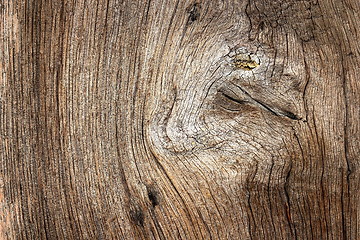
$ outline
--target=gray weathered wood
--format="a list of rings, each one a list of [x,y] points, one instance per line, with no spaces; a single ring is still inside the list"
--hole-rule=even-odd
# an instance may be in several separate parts
[[[0,239],[360,239],[359,164],[360,85],[359,56],[360,2],[356,0],[243,0],[235,1],[205,0],[192,1],[158,0],[148,1],[118,0],[2,0],[0,4],[0,213]]]

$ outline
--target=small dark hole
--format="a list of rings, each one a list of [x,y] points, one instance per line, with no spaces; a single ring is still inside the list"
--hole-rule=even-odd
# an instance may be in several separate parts
[[[159,199],[158,197],[159,193],[153,188],[155,187],[148,187],[148,197],[151,202],[153,207],[157,206],[158,204],[159,206]]]
[[[137,225],[143,227],[144,225],[144,215],[143,211],[139,208],[135,208],[131,210],[130,211],[130,217],[133,222]]]
[[[199,19],[200,15],[200,5],[199,3],[195,3],[193,4],[188,8],[188,12],[189,16],[188,18],[187,25],[189,25],[193,23],[194,22]]]
[[[258,26],[258,29],[261,31],[263,31],[265,27],[265,23],[262,21],[261,21]]]

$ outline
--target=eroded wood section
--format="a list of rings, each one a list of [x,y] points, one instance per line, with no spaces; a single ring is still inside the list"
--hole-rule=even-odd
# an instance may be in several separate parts
[[[97,0],[35,1],[5,0],[0,5],[0,90],[1,124],[0,237],[4,239],[356,239],[360,237],[359,174],[359,119],[360,113],[359,76],[359,4],[356,0],[288,1],[267,0],[237,1],[175,1],[169,0],[137,1]]]

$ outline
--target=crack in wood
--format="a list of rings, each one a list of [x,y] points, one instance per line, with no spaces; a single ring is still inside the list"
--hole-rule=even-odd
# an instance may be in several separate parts
[[[297,115],[289,111],[285,110],[276,109],[276,108],[269,105],[260,100],[253,98],[248,92],[238,85],[234,85],[239,89],[250,99],[257,105],[270,112],[271,113],[276,116],[282,116],[288,118],[292,120],[302,120]],[[229,96],[226,97],[231,100],[239,103],[243,103],[243,101],[238,100]]]

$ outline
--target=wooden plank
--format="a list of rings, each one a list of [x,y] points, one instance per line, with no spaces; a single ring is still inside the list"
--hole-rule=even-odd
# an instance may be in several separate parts
[[[360,3],[356,0],[277,0],[227,1],[159,0],[147,1],[89,0],[39,1],[3,0],[0,4],[0,165],[0,239],[360,239],[359,171],[360,137],[359,29]]]

